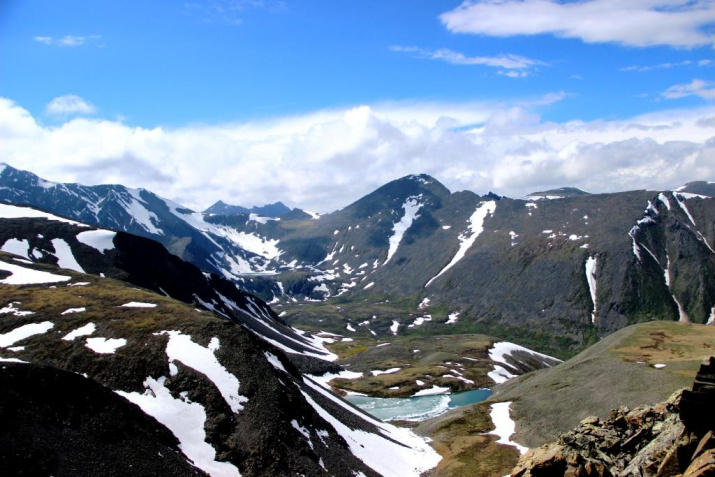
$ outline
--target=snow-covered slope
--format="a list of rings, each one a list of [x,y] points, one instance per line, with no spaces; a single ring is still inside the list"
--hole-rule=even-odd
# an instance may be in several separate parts
[[[11,276],[22,275],[24,286],[0,284],[0,362],[0,384],[0,416],[5,424],[0,437],[5,452],[0,456],[3,472],[56,475],[126,475],[130,463],[135,475],[191,475],[189,462],[198,469],[193,475],[232,476],[334,475],[339,476],[419,475],[438,463],[440,456],[422,439],[408,431],[375,421],[303,377],[280,349],[222,317],[166,297],[113,280],[15,259],[0,253],[0,261]],[[39,272],[54,275],[67,274],[67,280],[50,285],[27,277]],[[43,416],[43,425],[36,425],[36,417]],[[148,457],[144,448],[151,449],[154,459]],[[124,469],[117,474],[102,469]],[[102,415],[102,408],[113,411]]]
[[[331,361],[336,357],[309,335],[299,333],[284,322],[260,299],[242,291],[233,283],[218,275],[201,272],[198,268],[172,255],[160,244],[151,240],[129,234],[104,230],[92,230],[86,225],[60,219],[29,208],[4,205],[0,209],[0,250],[18,255],[28,262],[48,263],[76,271],[117,278],[216,313],[224,318],[240,323],[265,340],[302,360],[318,359]],[[43,272],[28,272],[4,279],[8,282],[16,282],[26,274],[41,274],[45,281],[68,280],[66,276]],[[8,270],[21,264],[2,264]]]
[[[0,201],[18,205],[27,205],[84,223],[109,229],[119,230],[157,240],[179,257],[187,258],[202,269],[218,273],[227,278],[240,282],[244,274],[266,272],[270,261],[279,257],[281,252],[278,241],[261,236],[254,231],[238,231],[233,228],[210,223],[204,220],[205,215],[190,210],[169,200],[164,199],[145,189],[133,189],[118,185],[85,186],[77,184],[63,184],[46,181],[29,172],[5,165],[0,172]],[[243,222],[251,222],[247,214]]]

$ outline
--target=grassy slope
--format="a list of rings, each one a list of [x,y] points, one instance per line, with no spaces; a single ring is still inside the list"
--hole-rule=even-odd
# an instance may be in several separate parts
[[[512,416],[517,422],[517,431],[513,439],[531,448],[556,439],[559,433],[572,429],[584,418],[591,415],[606,416],[611,410],[623,405],[630,407],[663,401],[677,389],[690,386],[701,361],[715,351],[715,327],[710,326],[659,321],[630,326],[610,335],[577,356],[556,367],[522,376],[496,388],[492,400],[513,401]],[[658,363],[666,364],[665,368],[657,369],[652,366]]]
[[[488,357],[488,350],[497,339],[482,335],[448,335],[425,338],[421,337],[395,337],[389,341],[382,341],[360,339],[350,342],[341,342],[331,345],[331,350],[338,353],[342,359],[337,363],[345,365],[350,371],[365,372],[365,377],[353,380],[337,379],[330,383],[336,387],[382,397],[403,397],[410,396],[421,389],[427,389],[433,386],[449,387],[456,392],[493,386],[493,382],[486,374],[494,369]],[[386,370],[393,368],[402,368],[398,372],[376,376],[371,375],[371,370]],[[475,382],[471,384],[459,379],[441,377],[451,372],[452,375],[460,375]],[[424,386],[417,385],[416,380],[424,381]]]
[[[518,460],[519,454],[514,448],[495,443],[496,437],[484,434],[494,430],[489,414],[491,402],[513,401],[511,416],[517,423],[517,432],[511,439],[532,448],[556,439],[558,434],[574,427],[585,417],[592,415],[607,416],[610,411],[622,405],[631,407],[663,401],[675,390],[690,386],[702,359],[715,351],[715,327],[674,322],[651,322],[631,326],[618,331],[559,366],[523,375],[495,388],[496,394],[483,403],[456,409],[436,418],[420,423],[414,430],[432,439],[434,447],[444,456],[431,477],[498,476],[506,475]],[[667,364],[663,369],[653,368],[656,363]]]
[[[456,409],[442,416],[421,423],[414,429],[418,434],[429,436],[435,449],[443,456],[442,460],[429,476],[434,477],[446,477],[501,476],[508,475],[518,460],[519,452],[513,447],[495,443],[498,437],[488,434],[495,429],[489,414],[490,407],[488,403],[480,403],[475,405]]]

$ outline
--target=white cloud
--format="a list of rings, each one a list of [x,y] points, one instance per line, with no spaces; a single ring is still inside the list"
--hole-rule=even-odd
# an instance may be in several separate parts
[[[49,36],[38,36],[34,37],[34,40],[40,43],[50,46],[71,47],[75,47],[89,44],[93,44],[100,47],[104,46],[101,41],[101,35],[79,36],[66,35],[66,36],[60,38],[56,38]]]
[[[547,65],[544,62],[517,55],[510,54],[493,56],[478,56],[470,57],[458,52],[448,49],[431,50],[417,47],[393,46],[389,48],[396,52],[408,53],[420,58],[443,61],[451,64],[462,65],[480,65],[498,68],[505,70],[499,73],[511,77],[523,77],[528,75],[530,70],[541,65]]]
[[[52,37],[42,36],[38,36],[34,37],[34,40],[44,44],[47,45],[52,45],[53,41],[53,39]]]
[[[218,22],[230,25],[242,25],[244,22],[244,16],[251,10],[264,10],[270,13],[278,13],[283,12],[287,8],[286,3],[282,0],[213,0],[209,1],[201,1],[185,2],[183,5],[185,14],[197,19],[202,22],[207,23],[213,23]]]
[[[248,206],[282,200],[290,205],[326,212],[346,205],[391,180],[412,173],[429,173],[453,190],[490,191],[517,198],[535,190],[573,185],[596,193],[641,188],[671,188],[693,179],[715,180],[715,106],[693,110],[676,110],[619,121],[604,121],[552,123],[541,120],[538,106],[564,98],[564,94],[555,94],[541,100],[512,104],[389,103],[332,110],[256,122],[173,129],[132,127],[119,122],[99,119],[74,118],[56,127],[43,126],[24,109],[9,100],[0,98],[0,158],[13,166],[28,169],[49,180],[90,184],[115,183],[147,188],[199,211],[219,199]]]
[[[64,116],[76,114],[85,115],[93,115],[96,111],[95,106],[78,96],[71,94],[53,98],[46,106],[46,113],[58,116]]]
[[[715,99],[715,82],[711,81],[706,81],[698,79],[694,79],[691,83],[674,85],[661,94],[665,99],[678,99],[690,96],[697,96],[703,99],[710,100]]]
[[[635,65],[622,68],[621,71],[629,71],[644,72],[662,69],[670,69],[680,67],[699,67],[712,66],[713,64],[712,60],[706,59],[695,61],[687,60],[673,63],[671,62],[654,65],[646,66]]]
[[[611,42],[640,47],[662,45],[690,48],[715,44],[712,27],[715,22],[715,2],[709,1],[674,0],[587,0],[576,1],[538,0],[466,0],[455,9],[441,15],[440,19],[449,30],[456,33],[468,33],[502,37],[521,35],[551,34],[562,38],[576,38],[588,43],[604,43]]]

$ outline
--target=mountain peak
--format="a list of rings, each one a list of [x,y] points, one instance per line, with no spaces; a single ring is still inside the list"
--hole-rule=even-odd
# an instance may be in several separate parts
[[[291,209],[281,202],[280,201],[262,206],[254,206],[250,209],[242,206],[235,205],[231,205],[220,200],[205,210],[203,213],[219,215],[232,215],[253,213],[264,217],[277,218],[291,212]]]
[[[404,177],[401,179],[415,181],[419,183],[426,185],[435,182],[439,182],[429,175],[424,173],[420,174],[412,174]]]
[[[533,200],[544,199],[557,199],[575,197],[590,195],[590,193],[578,188],[572,187],[562,187],[560,188],[543,191],[535,192],[529,194],[524,198]]]
[[[675,189],[676,192],[696,194],[711,197],[715,197],[715,182],[703,181],[693,181],[685,184]]]

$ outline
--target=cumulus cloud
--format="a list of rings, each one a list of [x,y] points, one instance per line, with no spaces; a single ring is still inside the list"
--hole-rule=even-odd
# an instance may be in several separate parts
[[[412,46],[408,47],[402,46],[393,46],[389,48],[393,51],[407,53],[419,58],[443,61],[451,64],[462,65],[480,65],[498,68],[505,70],[500,73],[510,77],[522,77],[527,76],[532,69],[541,65],[547,65],[544,62],[513,54],[505,54],[494,56],[474,56],[470,57],[458,52],[448,49],[431,50]]]
[[[628,46],[644,47],[662,45],[690,48],[715,44],[712,27],[715,22],[715,3],[708,1],[674,0],[584,0],[573,2],[553,0],[466,0],[456,8],[439,16],[441,20],[451,32],[479,34],[500,37],[547,34],[565,38],[576,38],[588,43],[617,43]]]
[[[565,97],[559,93],[538,101],[504,104],[389,103],[319,111],[308,114],[255,122],[171,129],[134,127],[115,121],[93,118],[74,118],[54,127],[44,126],[18,104],[0,97],[0,159],[50,180],[90,184],[121,183],[133,187],[144,187],[199,211],[218,200],[249,206],[282,200],[292,206],[325,212],[343,207],[389,181],[413,173],[429,173],[453,190],[491,191],[517,198],[534,191],[570,185],[597,193],[640,188],[672,188],[694,179],[715,180],[715,107],[692,110],[676,110],[619,121],[574,121],[559,123],[544,121],[539,114],[539,105]]]
[[[98,46],[103,46],[100,35],[80,36],[65,35],[67,36],[56,38],[49,36],[35,36],[34,40],[45,45],[49,46],[72,47],[83,46],[81,45],[92,44]]]
[[[696,79],[691,82],[686,84],[680,84],[672,86],[662,93],[662,97],[669,99],[678,99],[690,96],[696,96],[707,100],[711,100],[715,99],[715,82]]]
[[[96,111],[95,106],[78,96],[71,94],[55,97],[47,105],[45,110],[47,114],[59,116],[76,115],[93,115]]]

